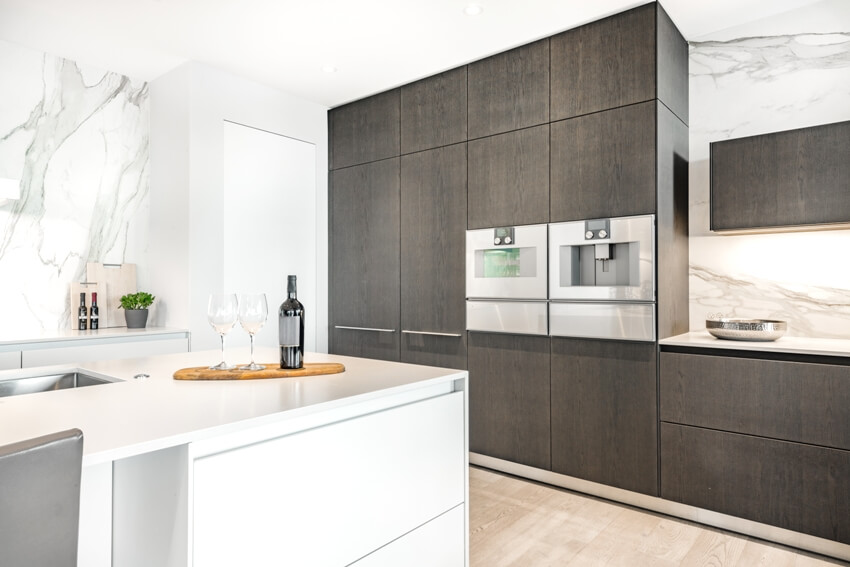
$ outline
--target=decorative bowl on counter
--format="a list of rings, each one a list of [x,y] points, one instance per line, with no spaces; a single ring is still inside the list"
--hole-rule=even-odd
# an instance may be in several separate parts
[[[728,318],[706,319],[706,327],[709,333],[720,339],[747,341],[773,341],[784,335],[787,330],[787,322],[778,320],[752,319]]]

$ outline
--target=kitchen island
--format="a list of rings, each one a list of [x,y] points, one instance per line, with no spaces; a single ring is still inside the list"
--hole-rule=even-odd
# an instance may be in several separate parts
[[[347,371],[335,375],[258,380],[189,382],[172,380],[174,370],[218,362],[219,353],[211,351],[0,372],[0,380],[79,367],[89,374],[121,380],[112,384],[0,398],[0,445],[74,427],[81,429],[85,437],[80,538],[80,567],[151,565],[330,565],[467,564],[467,482],[466,371],[308,353],[307,362],[342,362]],[[257,361],[276,361],[276,349],[258,349]],[[228,351],[228,360],[247,362],[247,351]]]

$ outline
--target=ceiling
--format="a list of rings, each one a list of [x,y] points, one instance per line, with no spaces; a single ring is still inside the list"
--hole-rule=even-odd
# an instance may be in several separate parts
[[[466,0],[0,0],[0,39],[143,80],[151,80],[187,61],[198,61],[330,107],[373,94],[648,2],[644,0],[472,0],[484,8],[480,16],[465,16]],[[663,5],[687,40],[814,3],[819,0],[662,0]]]

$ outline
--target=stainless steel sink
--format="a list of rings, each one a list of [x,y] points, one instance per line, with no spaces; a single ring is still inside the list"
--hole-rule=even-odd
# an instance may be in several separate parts
[[[110,383],[116,381],[90,375],[79,371],[71,371],[47,375],[4,379],[0,379],[0,397],[4,397],[48,391],[83,387]]]

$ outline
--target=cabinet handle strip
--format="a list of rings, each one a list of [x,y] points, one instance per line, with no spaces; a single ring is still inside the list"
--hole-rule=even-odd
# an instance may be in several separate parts
[[[431,332],[421,331],[405,330],[400,331],[404,334],[408,334],[425,335],[432,336],[453,337],[458,338],[462,337],[462,334],[454,333]]]
[[[365,331],[380,332],[391,333],[395,332],[395,329],[369,328],[362,327],[344,326],[338,326],[338,325],[333,328],[339,329]]]

